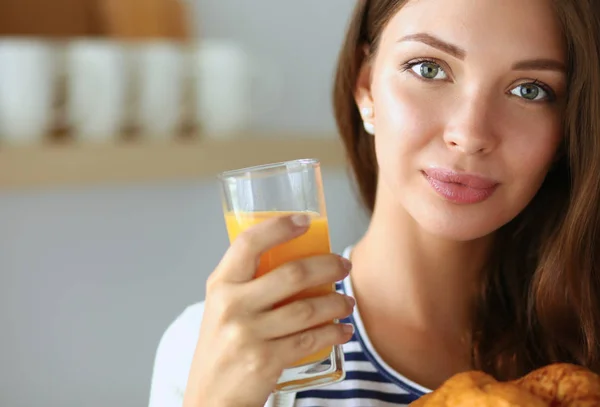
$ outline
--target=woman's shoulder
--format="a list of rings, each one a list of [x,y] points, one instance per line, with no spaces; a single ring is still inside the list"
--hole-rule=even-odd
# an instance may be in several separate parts
[[[187,348],[191,346],[195,348],[199,333],[199,329],[202,321],[205,305],[203,301],[188,306],[172,321],[163,334],[160,345],[169,346],[173,346],[180,349],[183,348]]]
[[[204,302],[199,302],[185,308],[169,325],[161,337],[155,357],[150,394],[150,407],[170,407],[181,406],[189,372],[195,351],[204,312]]]
[[[204,313],[205,303],[203,300],[194,304],[185,307],[183,311],[178,315],[168,328],[173,327],[176,331],[178,327],[182,329],[193,327],[199,327]]]

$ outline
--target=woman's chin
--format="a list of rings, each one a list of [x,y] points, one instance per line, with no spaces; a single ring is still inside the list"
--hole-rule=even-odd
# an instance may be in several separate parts
[[[422,228],[429,234],[441,239],[462,242],[466,242],[476,240],[489,235],[495,231],[495,229],[487,229],[483,230],[476,227],[472,228],[458,227],[453,227],[452,225],[442,224],[436,224],[434,225],[421,225]]]
[[[423,211],[419,210],[412,214],[413,218],[422,230],[428,234],[440,238],[455,241],[465,242],[479,239],[488,236],[498,230],[505,222],[500,221],[494,221],[494,217],[488,216],[479,216],[475,213],[471,214],[466,213],[460,214],[442,211]]]

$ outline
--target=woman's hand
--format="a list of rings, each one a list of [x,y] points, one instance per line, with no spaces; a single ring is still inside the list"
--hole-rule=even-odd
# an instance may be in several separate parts
[[[355,304],[352,298],[333,292],[323,296],[299,300],[276,308],[274,306],[306,289],[334,283],[345,278],[351,269],[350,262],[336,255],[315,256],[286,264],[259,278],[254,278],[261,254],[277,245],[299,236],[308,230],[310,218],[301,214],[265,220],[238,236],[208,281],[204,316],[185,394],[184,407],[262,407],[274,389],[283,370],[301,359],[330,346],[347,342],[354,332],[351,326],[327,323],[350,315]]]

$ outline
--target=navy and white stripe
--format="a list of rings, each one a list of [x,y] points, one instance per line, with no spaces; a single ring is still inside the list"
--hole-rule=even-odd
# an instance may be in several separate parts
[[[343,346],[345,361],[346,377],[344,381],[322,388],[296,393],[295,407],[371,407],[406,406],[429,391],[405,378],[396,372],[384,362],[374,349],[365,331],[359,312],[355,310],[354,314],[341,322],[346,323],[351,323],[355,326],[356,331],[351,341]],[[337,287],[338,292],[354,295],[349,277],[341,283]]]

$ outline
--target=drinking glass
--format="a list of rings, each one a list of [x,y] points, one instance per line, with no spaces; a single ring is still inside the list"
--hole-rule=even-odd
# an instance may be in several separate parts
[[[311,256],[329,254],[331,250],[325,201],[319,160],[301,159],[292,161],[258,166],[222,173],[219,177],[222,193],[225,220],[230,242],[234,241],[240,233],[251,226],[270,218],[299,213],[308,215],[312,219],[307,233],[288,242],[279,245],[264,253],[261,257],[255,278],[259,278],[263,275],[286,263]],[[343,356],[341,346],[330,346],[298,361],[285,369],[277,384],[276,392],[283,392],[304,390],[334,383],[344,379]],[[328,294],[335,290],[335,284],[328,284],[303,291],[277,306],[284,305],[300,299]],[[339,323],[336,319],[330,323]]]

